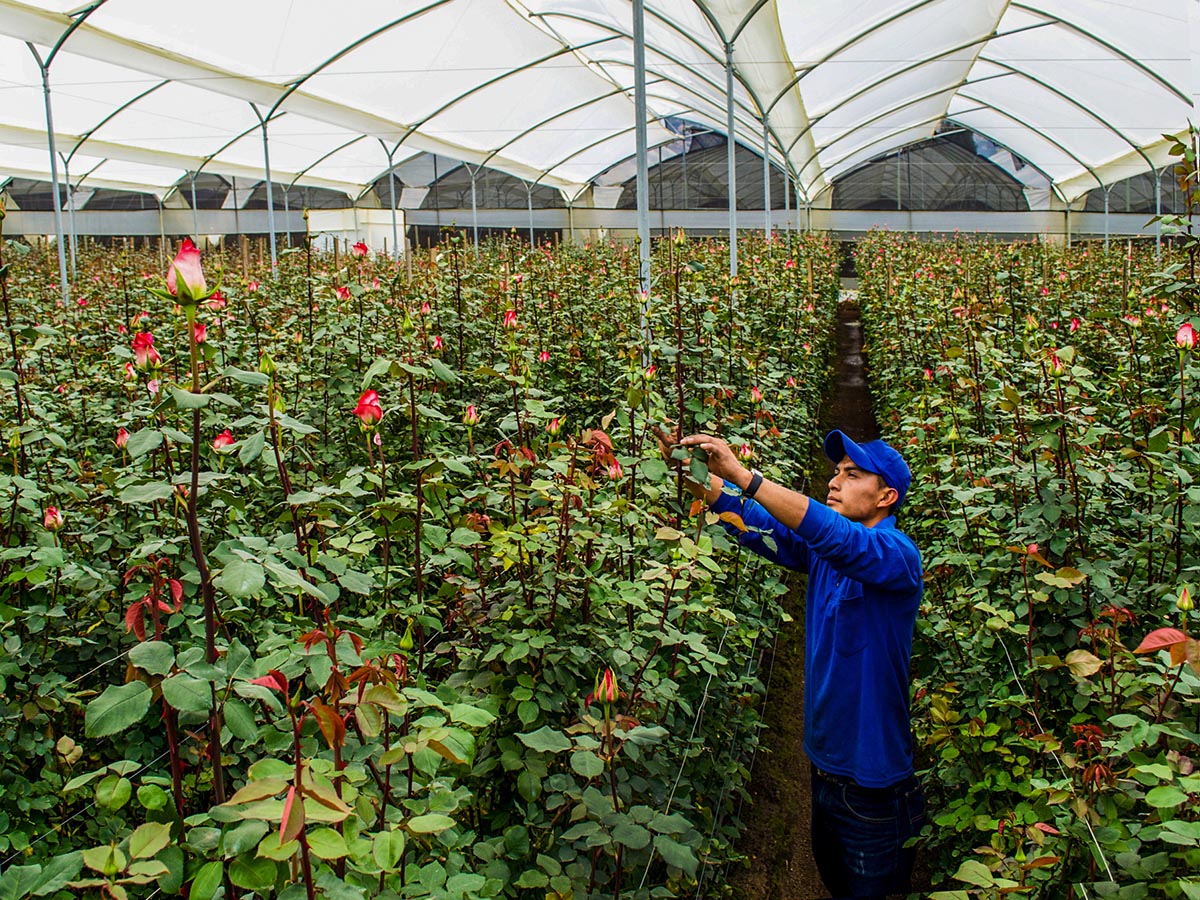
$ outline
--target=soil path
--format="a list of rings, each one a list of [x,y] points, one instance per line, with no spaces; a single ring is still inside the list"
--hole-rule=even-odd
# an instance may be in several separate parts
[[[764,657],[762,671],[767,679],[768,693],[764,716],[767,728],[753,768],[750,790],[752,804],[745,812],[747,827],[740,846],[751,862],[749,868],[730,873],[729,885],[736,900],[812,900],[827,896],[813,862],[809,830],[811,796],[809,763],[802,750],[804,673],[803,590],[798,589],[790,594],[785,604],[794,622],[782,628],[773,653]],[[841,429],[856,442],[879,438],[863,364],[862,333],[855,290],[843,290],[837,324],[837,357],[828,413],[830,426]],[[824,497],[830,466],[809,489],[820,499]],[[844,287],[854,286],[850,279],[844,279]]]

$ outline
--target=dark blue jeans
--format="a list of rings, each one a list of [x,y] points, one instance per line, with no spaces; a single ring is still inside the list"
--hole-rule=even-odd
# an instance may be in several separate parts
[[[812,847],[819,873],[833,897],[875,900],[890,894],[903,894],[909,891],[914,851],[903,846],[908,839],[919,835],[925,822],[925,802],[920,784],[914,776],[888,788],[877,789],[861,787],[850,779],[820,772],[814,765],[812,780]]]

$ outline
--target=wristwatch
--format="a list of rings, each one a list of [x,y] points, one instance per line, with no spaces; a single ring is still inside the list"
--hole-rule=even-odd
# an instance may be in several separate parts
[[[742,492],[744,499],[752,499],[763,482],[763,476],[761,472],[756,469],[751,470],[752,477],[747,487]]]

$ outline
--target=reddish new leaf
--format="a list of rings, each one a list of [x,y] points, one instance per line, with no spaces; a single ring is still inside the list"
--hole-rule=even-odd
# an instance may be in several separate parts
[[[133,631],[140,641],[145,641],[146,637],[144,625],[144,607],[143,603],[140,599],[129,607],[125,615],[125,620],[127,631]]]
[[[298,795],[295,785],[289,787],[288,793],[285,801],[280,830],[280,844],[297,839],[304,826],[305,821],[303,800],[296,802]]]
[[[279,670],[271,669],[267,675],[251,680],[251,684],[261,685],[273,690],[277,690],[287,696],[289,693],[289,688],[288,679]]]
[[[1148,653],[1171,647],[1172,645],[1185,643],[1188,639],[1186,634],[1178,629],[1168,628],[1161,628],[1149,633],[1134,651],[1136,653]]]
[[[345,734],[345,722],[332,707],[319,701],[314,701],[309,704],[316,717],[321,731],[331,749],[339,748],[344,744]]]
[[[1034,824],[1033,827],[1049,835],[1059,835],[1062,833],[1053,826],[1048,824],[1039,822]]]
[[[184,589],[181,581],[177,579],[169,579],[171,593],[174,600],[174,607],[173,612],[179,612],[182,607]]]

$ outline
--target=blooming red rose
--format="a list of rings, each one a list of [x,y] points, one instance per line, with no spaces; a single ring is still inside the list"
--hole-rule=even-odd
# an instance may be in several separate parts
[[[350,289],[345,286],[339,286],[335,288],[335,294],[339,300],[350,300],[352,296]]]
[[[382,410],[378,394],[373,390],[367,390],[361,395],[353,414],[359,418],[364,428],[374,427],[382,417]]]
[[[369,252],[369,249],[365,242],[360,241],[351,246],[351,255],[357,258],[363,258],[367,256]]]
[[[227,451],[236,442],[229,429],[227,429],[215,437],[212,443],[213,449],[219,452]]]

